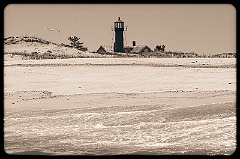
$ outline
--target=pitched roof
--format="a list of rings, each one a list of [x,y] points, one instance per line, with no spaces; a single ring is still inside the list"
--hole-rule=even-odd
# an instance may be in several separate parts
[[[131,52],[139,53],[140,52],[147,47],[148,48],[151,50],[147,45],[136,45],[138,46],[133,46],[133,50],[132,48]]]
[[[99,46],[101,47],[107,52],[114,52],[114,47],[113,46],[109,46],[105,45],[107,46]]]

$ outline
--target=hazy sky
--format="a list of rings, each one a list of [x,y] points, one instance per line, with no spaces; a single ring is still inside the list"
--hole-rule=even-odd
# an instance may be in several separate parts
[[[131,45],[134,39],[138,45],[147,45],[153,49],[157,45],[166,45],[166,51],[170,50],[172,51],[195,52],[199,54],[213,54],[227,52],[236,52],[236,10],[232,5],[228,4],[139,4],[9,4],[4,11],[4,37],[15,36],[35,36],[58,43],[70,43],[67,39],[70,36],[79,36],[84,44],[90,51],[94,51],[98,49],[100,45],[113,45],[112,40],[114,33],[110,28],[119,16],[125,22],[125,26],[128,26],[128,30],[125,32],[126,38],[124,45]],[[55,31],[49,32],[46,27],[58,29],[61,33]]]

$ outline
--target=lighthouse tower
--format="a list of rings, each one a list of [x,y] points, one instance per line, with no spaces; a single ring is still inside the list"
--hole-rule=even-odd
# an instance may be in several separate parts
[[[118,21],[115,21],[114,24],[115,37],[114,48],[114,52],[123,52],[124,48],[123,36],[123,32],[126,28],[125,26],[124,28],[124,23],[121,19],[120,21],[120,17],[118,17]]]

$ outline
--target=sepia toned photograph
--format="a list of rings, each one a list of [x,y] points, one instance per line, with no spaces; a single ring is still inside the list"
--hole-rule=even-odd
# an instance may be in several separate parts
[[[232,4],[8,4],[4,10],[4,111],[3,115],[4,151],[10,155],[91,155],[95,156],[110,155],[205,155],[209,156],[224,155],[228,156],[234,154],[237,146],[236,139],[236,10]]]

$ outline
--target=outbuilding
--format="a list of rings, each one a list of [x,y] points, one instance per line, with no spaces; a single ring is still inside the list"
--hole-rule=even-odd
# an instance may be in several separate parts
[[[114,51],[114,47],[112,46],[100,46],[98,50],[97,49],[97,53],[103,54],[108,53],[113,53]]]

